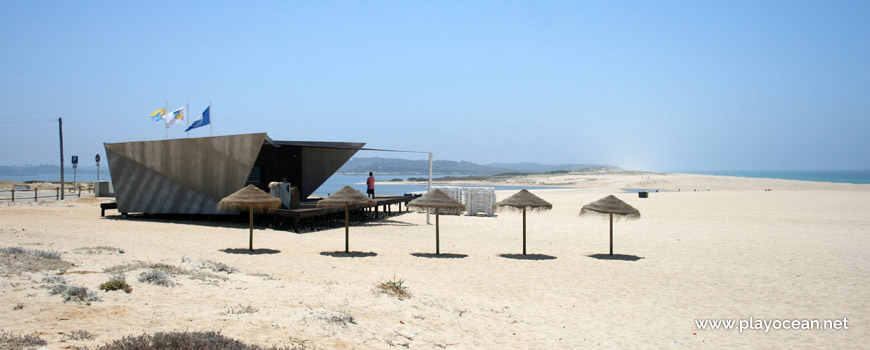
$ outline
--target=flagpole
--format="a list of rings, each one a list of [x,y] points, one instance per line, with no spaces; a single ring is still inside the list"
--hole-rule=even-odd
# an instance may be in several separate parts
[[[190,112],[189,108],[189,104],[190,103],[186,104],[186,108],[185,108],[187,113],[189,114]],[[189,127],[189,116],[185,118],[187,123],[186,126]],[[187,131],[187,138],[189,138],[189,131]]]
[[[161,117],[163,117],[164,127],[166,130],[165,125],[166,119],[165,115],[168,110],[168,100],[166,100],[166,106],[165,104],[164,115]],[[165,139],[168,139],[168,131],[165,131],[166,135],[165,134]]]
[[[209,116],[210,136],[213,136],[213,130],[212,125],[213,123],[212,118],[213,110],[211,109],[212,105],[211,101],[209,104]]]

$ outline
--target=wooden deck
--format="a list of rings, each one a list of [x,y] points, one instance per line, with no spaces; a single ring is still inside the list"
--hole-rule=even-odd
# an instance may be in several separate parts
[[[315,220],[319,217],[345,212],[343,208],[316,208],[317,200],[301,202],[299,209],[279,209],[267,214],[257,214],[258,217],[272,217],[274,221],[288,223],[296,232],[299,229],[300,221],[305,220]],[[376,203],[372,205],[350,205],[351,211],[355,211],[362,210],[374,215],[375,220],[382,215],[391,215],[396,205],[396,213],[401,213],[404,204],[407,213],[407,203],[417,198],[413,196],[383,196],[375,198]],[[109,203],[101,203],[101,216],[104,217],[106,209],[117,209],[117,202],[111,202]],[[127,213],[120,213],[125,216]]]
[[[305,219],[310,219],[331,214],[343,213],[344,209],[339,207],[327,208],[320,208],[316,207],[317,201],[307,201],[300,203],[300,209],[278,209],[266,215],[271,215],[281,219],[290,219],[290,225],[297,231],[299,227],[300,220]],[[351,211],[360,210],[373,211],[375,218],[378,218],[381,214],[388,215],[393,213],[393,206],[397,206],[396,211],[398,213],[402,212],[402,204],[405,204],[405,211],[407,211],[407,203],[416,198],[413,196],[391,196],[387,197],[375,197],[375,205],[350,205]]]

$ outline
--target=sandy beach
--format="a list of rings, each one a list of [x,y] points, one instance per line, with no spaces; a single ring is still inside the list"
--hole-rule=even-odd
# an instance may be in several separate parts
[[[512,180],[519,185],[561,185],[567,188],[532,191],[554,205],[551,211],[528,214],[528,249],[533,259],[516,259],[521,250],[521,214],[506,212],[493,217],[440,216],[441,252],[455,254],[451,259],[412,255],[435,252],[435,226],[426,224],[426,215],[412,212],[350,227],[350,248],[375,255],[340,258],[321,253],[344,249],[344,227],[302,234],[259,227],[254,231],[254,245],[262,254],[245,254],[248,241],[247,224],[124,218],[112,210],[102,219],[96,198],[48,202],[0,203],[0,246],[57,251],[71,267],[28,272],[4,265],[0,279],[0,330],[42,337],[48,349],[95,347],[126,335],[167,331],[217,331],[248,343],[316,349],[374,349],[763,348],[863,348],[870,333],[870,214],[870,185],[859,185],[679,174],[533,175]],[[765,320],[848,320],[848,330],[700,330],[694,322],[700,319],[738,320],[751,318]],[[614,251],[624,258],[612,260],[593,257],[609,251],[607,220],[577,216],[582,206],[612,193],[640,211],[641,220],[614,222]],[[64,302],[43,279],[57,277],[97,292],[100,302]],[[158,263],[174,267],[172,288],[139,282],[138,275]],[[100,291],[97,287],[123,268],[133,292]],[[411,297],[402,299],[376,291],[376,283],[402,279]],[[626,188],[660,189],[645,200],[622,190]],[[209,268],[209,262],[226,264],[238,271],[227,273]],[[70,339],[76,330],[88,331],[94,339]],[[513,194],[509,191],[498,191],[499,200]]]

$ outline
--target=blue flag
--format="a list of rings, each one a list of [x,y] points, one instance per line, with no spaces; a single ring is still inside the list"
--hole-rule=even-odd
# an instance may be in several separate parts
[[[191,124],[185,131],[186,132],[190,131],[192,129],[204,126],[210,124],[210,106],[203,111],[203,112],[199,119],[198,119]]]

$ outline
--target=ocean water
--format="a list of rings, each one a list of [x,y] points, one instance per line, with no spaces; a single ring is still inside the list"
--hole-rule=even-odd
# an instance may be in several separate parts
[[[835,170],[783,171],[675,171],[679,173],[732,176],[755,178],[766,178],[839,183],[870,184],[870,170]],[[313,193],[317,195],[326,195],[334,192],[346,185],[365,191],[365,183],[367,175],[333,175]],[[379,184],[376,189],[376,194],[399,194],[426,191],[426,185],[389,185]],[[0,181],[59,181],[59,174],[34,174],[32,175],[0,175]],[[425,178],[427,175],[375,175],[379,182],[383,182],[393,179],[407,179],[411,177]],[[97,180],[97,172],[84,172],[76,174],[76,181],[83,182],[92,182]],[[497,190],[542,189],[553,188],[547,187],[495,186]],[[111,180],[107,169],[99,174],[100,180]],[[65,181],[73,181],[73,175],[71,170],[65,174]]]
[[[392,179],[400,179],[404,180],[412,177],[421,178],[427,177],[427,175],[382,175],[374,174],[378,182],[375,191],[376,195],[394,194],[399,195],[415,192],[424,192],[428,189],[426,185],[382,184]],[[366,186],[365,182],[368,176],[360,174],[361,175],[334,175],[330,178],[314,192],[314,195],[326,196],[337,191],[346,185],[359,190],[365,194]],[[529,186],[486,186],[493,187],[497,190],[519,190],[524,188],[529,190],[555,188],[553,187]],[[453,176],[462,176],[460,175],[450,175]],[[432,177],[441,177],[442,175]]]
[[[344,186],[350,186],[359,190],[364,193],[366,189],[365,182],[368,176],[366,175],[333,175],[312,194],[317,195],[326,196],[337,191]],[[381,183],[393,179],[400,179],[404,180],[413,177],[424,178],[428,175],[375,175],[379,183],[376,187],[376,195],[394,194],[401,195],[405,193],[420,192],[424,192],[428,189],[426,185],[414,185],[394,184],[386,185]],[[31,181],[59,181],[60,177],[59,174],[35,174],[33,175],[0,175],[0,181],[16,181],[20,182]],[[93,173],[77,174],[76,181],[83,182],[91,182],[96,181],[97,173]],[[544,189],[553,187],[546,187],[493,186],[498,190]],[[110,181],[108,171],[100,172],[100,180]],[[65,181],[73,181],[73,176],[71,172],[65,175]],[[463,176],[461,175],[450,175],[453,176]]]
[[[870,170],[814,170],[792,171],[760,171],[746,170],[736,171],[722,170],[720,171],[676,171],[681,173],[730,176],[756,178],[763,178],[825,182],[861,184],[870,184]]]
[[[33,181],[60,182],[60,174],[59,173],[47,174],[17,175],[0,175],[0,181],[15,181],[20,182]],[[79,173],[75,174],[75,181],[80,182],[93,182],[97,180],[98,174],[95,172],[91,173],[88,172],[84,173]],[[109,171],[101,171],[99,175],[99,181],[110,181]],[[64,173],[64,180],[71,183],[74,179],[73,171],[69,171]]]

